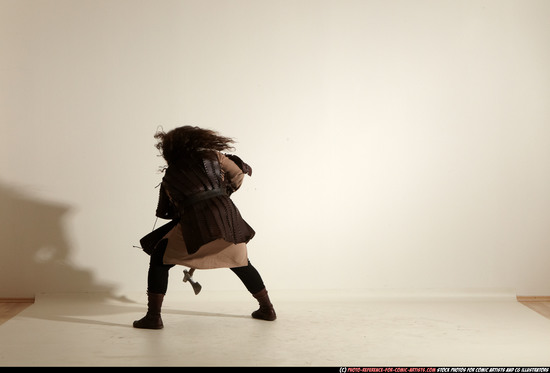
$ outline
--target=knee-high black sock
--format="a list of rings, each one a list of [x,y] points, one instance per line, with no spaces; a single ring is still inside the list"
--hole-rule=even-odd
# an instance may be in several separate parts
[[[158,246],[153,252],[150,259],[147,281],[147,292],[151,294],[166,294],[168,283],[169,271],[174,265],[167,265],[163,263],[163,258],[167,243],[162,241]]]
[[[252,265],[249,260],[247,266],[231,268],[231,269],[240,279],[251,294],[255,294],[264,289],[265,286],[261,277],[259,273]]]

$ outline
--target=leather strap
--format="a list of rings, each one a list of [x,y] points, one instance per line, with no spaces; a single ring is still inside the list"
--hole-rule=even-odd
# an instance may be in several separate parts
[[[201,201],[219,196],[223,195],[227,195],[225,190],[221,188],[216,188],[218,189],[214,189],[197,193],[186,198],[184,202],[184,207],[189,206]]]

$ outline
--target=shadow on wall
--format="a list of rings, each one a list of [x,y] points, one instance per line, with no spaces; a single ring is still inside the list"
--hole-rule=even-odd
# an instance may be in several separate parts
[[[100,292],[106,295],[112,294],[114,287],[97,281],[90,270],[79,268],[72,264],[70,259],[71,249],[71,244],[68,238],[65,224],[71,210],[70,206],[59,203],[46,201],[33,197],[0,181],[0,238],[1,242],[0,259],[0,298],[31,298],[40,293],[71,292],[87,291]]]

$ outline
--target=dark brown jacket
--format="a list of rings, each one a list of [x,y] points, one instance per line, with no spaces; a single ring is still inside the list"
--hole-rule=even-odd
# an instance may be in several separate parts
[[[159,201],[156,214],[160,218],[174,220],[165,227],[161,238],[168,240],[164,262],[168,264],[180,264],[195,268],[208,268],[231,267],[246,265],[247,261],[246,245],[255,235],[254,230],[248,225],[231,199],[230,194],[239,189],[246,173],[251,174],[251,168],[239,158],[215,152],[205,152],[202,157],[186,160],[177,165],[172,165],[166,169],[160,189]]]

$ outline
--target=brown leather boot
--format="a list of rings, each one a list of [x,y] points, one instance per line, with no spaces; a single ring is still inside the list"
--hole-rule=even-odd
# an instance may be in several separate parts
[[[257,293],[253,294],[254,298],[258,300],[260,308],[252,313],[253,318],[265,320],[270,321],[274,321],[276,318],[276,314],[274,308],[269,299],[267,290],[265,288]]]
[[[150,329],[163,329],[163,324],[161,316],[161,310],[164,294],[160,294],[148,293],[148,310],[146,314],[142,319],[134,321],[133,327],[137,328]]]

